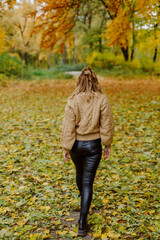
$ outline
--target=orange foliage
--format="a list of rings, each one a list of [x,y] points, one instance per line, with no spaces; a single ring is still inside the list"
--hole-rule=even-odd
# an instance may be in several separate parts
[[[0,54],[4,51],[5,37],[5,35],[1,27],[0,28]]]
[[[2,10],[6,7],[11,8],[14,3],[15,5],[16,1],[17,0],[4,0],[0,1],[0,10]]]
[[[62,52],[64,47],[65,41],[72,35],[71,31],[74,26],[76,22],[76,17],[78,14],[79,9],[81,1],[79,0],[72,1],[68,0],[38,0],[38,6],[41,14],[37,17],[36,25],[34,29],[34,32],[42,31],[41,46],[46,49],[48,48],[53,49],[56,43],[59,43],[58,52]]]

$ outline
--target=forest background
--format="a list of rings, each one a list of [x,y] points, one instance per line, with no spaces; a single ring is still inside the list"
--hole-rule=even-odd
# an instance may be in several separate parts
[[[68,0],[59,1],[35,0],[2,0],[0,6],[0,78],[13,77],[25,79],[44,78],[69,78],[72,76],[65,74],[66,71],[77,70],[81,70],[83,66],[88,65],[92,67],[102,75],[126,76],[141,75],[159,75],[160,64],[159,59],[160,32],[159,27],[159,12],[160,4],[158,0],[151,0],[147,1],[141,0],[116,0],[118,1],[90,0],[87,1],[81,0],[72,1]]]

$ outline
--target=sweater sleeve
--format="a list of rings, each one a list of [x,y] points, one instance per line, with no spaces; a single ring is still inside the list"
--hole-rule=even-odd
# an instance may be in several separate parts
[[[105,94],[104,97],[101,103],[100,123],[100,132],[102,143],[103,145],[109,149],[110,148],[113,141],[114,127],[114,120],[113,118],[111,106],[110,106],[108,98]]]
[[[69,153],[72,148],[73,145],[75,141],[75,133],[76,117],[74,113],[74,109],[73,108],[74,106],[72,101],[68,100],[67,104],[66,104],[64,116],[62,123],[61,143],[63,150],[64,153]]]

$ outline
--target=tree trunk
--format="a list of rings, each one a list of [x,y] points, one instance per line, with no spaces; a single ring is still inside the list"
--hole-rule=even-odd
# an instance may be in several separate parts
[[[157,46],[154,51],[153,62],[155,62],[157,57],[158,50]]]
[[[22,53],[20,52],[22,51],[18,51],[19,56],[23,61],[24,59],[24,57]]]
[[[155,47],[153,59],[153,62],[155,62],[157,57],[158,52],[158,48],[156,47]],[[155,42],[157,39],[157,35],[156,31],[158,27],[158,23],[157,23],[155,24],[154,25],[155,38]]]
[[[50,69],[50,61],[51,53],[49,52],[48,56],[47,65],[48,69]]]
[[[26,52],[25,51],[24,56],[25,65],[28,65],[28,53]]]
[[[102,39],[103,38],[99,37],[99,52],[102,52]]]
[[[132,35],[132,39],[133,43],[132,41],[131,54],[131,58],[130,56],[131,62],[134,58],[134,56],[135,48],[134,50],[135,44],[135,36],[134,27],[134,23],[133,21],[133,26]]]
[[[131,59],[130,57],[131,61],[134,59],[134,48],[132,48],[131,53]]]
[[[92,16],[91,14],[88,18],[88,27],[90,30],[92,21]]]
[[[126,49],[123,47],[121,47],[121,50],[123,54],[125,61],[128,61],[129,57],[128,52],[128,46]]]

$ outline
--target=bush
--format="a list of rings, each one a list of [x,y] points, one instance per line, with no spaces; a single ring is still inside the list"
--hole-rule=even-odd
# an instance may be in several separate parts
[[[116,66],[121,65],[122,61],[123,63],[124,61],[122,56],[116,56],[112,53],[102,53],[94,51],[95,52],[93,52],[89,54],[88,55],[86,60],[87,64],[88,64],[93,67],[104,68],[109,69],[113,69],[115,65]]]
[[[153,73],[154,71],[154,64],[155,64],[151,59],[145,58],[143,58],[140,60],[142,69],[144,72]]]
[[[154,71],[156,75],[160,76],[160,61],[159,61],[155,63],[154,64]]]
[[[6,52],[4,52],[4,53],[0,55],[0,72],[1,74],[5,74],[7,77],[26,78],[30,78],[30,75],[28,71],[27,70],[26,66],[24,66],[23,62],[15,56],[11,56]]]
[[[151,59],[145,58],[139,59],[135,59],[132,61],[124,61],[124,59],[122,55],[118,55],[116,56],[112,53],[106,53],[108,52],[101,53],[95,51],[87,55],[87,62],[91,67],[96,68],[102,69],[104,74],[111,75],[117,76],[118,75],[123,75],[128,76],[126,75],[141,74],[153,74],[160,75],[160,62],[154,63]]]

